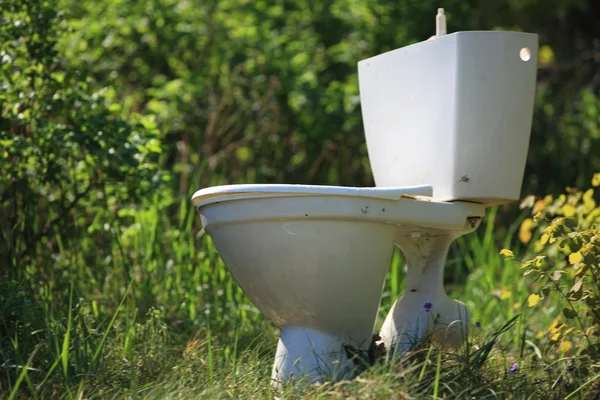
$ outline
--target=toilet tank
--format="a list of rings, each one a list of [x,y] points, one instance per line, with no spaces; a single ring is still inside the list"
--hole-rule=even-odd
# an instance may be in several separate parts
[[[525,33],[492,31],[474,31],[448,34],[382,54],[359,62],[358,67],[361,107],[369,157],[376,186],[408,186],[428,184],[433,186],[433,199],[440,201],[470,201],[491,205],[517,200],[520,194],[529,142],[534,102],[538,43],[537,35]]]

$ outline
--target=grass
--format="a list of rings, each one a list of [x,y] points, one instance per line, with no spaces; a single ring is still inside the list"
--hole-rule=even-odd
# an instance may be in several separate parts
[[[292,385],[275,393],[268,382],[278,331],[252,306],[232,279],[207,236],[202,233],[199,220],[186,195],[174,201],[155,196],[140,207],[117,211],[108,209],[91,227],[82,221],[76,227],[79,239],[69,243],[56,232],[60,250],[48,260],[38,260],[0,283],[0,397],[13,399],[26,398],[299,398],[557,398],[589,399],[599,395],[599,365],[576,354],[576,346],[566,351],[548,340],[547,330],[561,309],[559,300],[548,299],[538,308],[528,308],[526,302],[532,283],[523,278],[518,266],[504,260],[498,253],[501,248],[518,248],[517,221],[504,229],[498,222],[498,210],[492,209],[477,233],[456,240],[447,259],[448,292],[468,305],[477,324],[463,349],[448,353],[425,344],[396,362],[382,358],[352,381],[300,387]],[[401,253],[395,252],[386,283],[376,327],[381,324],[392,303],[403,290],[404,278]],[[122,218],[118,225],[112,213],[119,212]],[[509,370],[516,363],[516,371]]]

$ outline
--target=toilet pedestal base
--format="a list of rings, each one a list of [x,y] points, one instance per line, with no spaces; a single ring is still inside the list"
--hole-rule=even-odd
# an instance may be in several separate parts
[[[443,236],[397,237],[396,243],[402,251],[406,260],[407,284],[405,293],[396,301],[383,324],[380,335],[386,347],[391,354],[404,352],[428,337],[434,342],[448,348],[456,348],[462,345],[467,336],[470,319],[470,313],[463,303],[449,298],[446,294],[443,285],[443,276],[445,259],[450,245],[457,236]]]
[[[342,379],[347,379],[353,377],[354,362],[348,358],[343,344],[340,339],[328,334],[323,333],[311,328],[294,326],[283,326],[281,330],[271,377],[274,386],[278,386],[291,380],[304,380],[308,383],[320,382],[328,380],[336,381]]]

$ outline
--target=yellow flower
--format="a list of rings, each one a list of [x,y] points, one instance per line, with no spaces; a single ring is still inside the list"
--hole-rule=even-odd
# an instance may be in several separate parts
[[[570,351],[573,346],[572,342],[568,340],[563,340],[560,345],[559,348],[560,351],[564,353]]]
[[[593,184],[591,185],[595,187],[600,186],[600,173],[597,173],[593,175],[592,183]]]
[[[506,249],[502,249],[499,254],[503,255],[507,257],[514,257],[514,253],[510,250]]]
[[[579,263],[583,258],[583,256],[581,252],[577,252],[575,253],[571,253],[569,256],[569,263],[573,265]]]
[[[535,338],[539,339],[544,337],[545,333],[542,331],[540,331],[536,333]]]
[[[533,307],[537,305],[538,304],[540,300],[540,296],[536,294],[531,294],[528,298],[528,305],[529,307]]]
[[[562,324],[563,323],[560,323],[561,316],[559,315],[554,319],[549,328],[549,332],[552,334],[556,333],[561,328]]]
[[[567,217],[567,218],[572,216],[575,215],[576,211],[575,207],[569,204],[565,204],[561,209],[562,212],[565,217]]]
[[[520,239],[522,243],[527,244],[531,239],[532,235],[531,230],[534,226],[534,221],[530,218],[526,218],[522,223],[520,227],[519,234],[519,239]]]

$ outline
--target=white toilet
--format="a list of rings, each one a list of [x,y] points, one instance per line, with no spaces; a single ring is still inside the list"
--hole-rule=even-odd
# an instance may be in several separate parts
[[[445,35],[440,28],[434,40],[424,41],[358,62],[360,93],[365,134],[376,188],[291,185],[234,185],[206,188],[195,193],[192,199],[201,216],[202,224],[231,273],[255,306],[282,330],[271,377],[276,383],[304,377],[308,382],[352,377],[357,363],[353,356],[367,357],[384,282],[395,244],[402,250],[407,264],[407,285],[405,294],[394,304],[379,333],[388,351],[403,351],[427,334],[453,348],[461,344],[469,327],[469,313],[462,303],[448,298],[442,286],[444,262],[449,245],[456,238],[476,229],[487,207],[519,199],[530,134],[536,77],[537,35],[509,32],[461,32]]]

